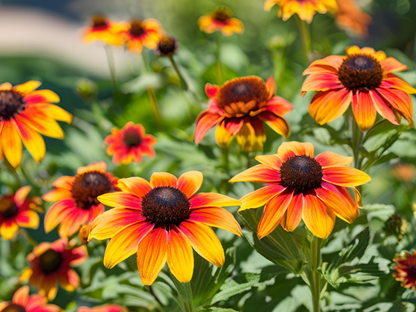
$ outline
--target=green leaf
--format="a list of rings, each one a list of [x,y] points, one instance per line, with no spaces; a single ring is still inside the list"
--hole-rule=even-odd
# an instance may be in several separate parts
[[[284,267],[296,275],[301,273],[306,262],[306,258],[296,242],[294,234],[286,232],[284,229],[279,226],[271,233],[267,236],[259,240],[257,236],[257,230],[260,218],[257,214],[259,209],[247,209],[239,213],[245,221],[247,226],[252,231],[243,231],[244,235],[250,244],[252,246],[264,257],[274,263]]]

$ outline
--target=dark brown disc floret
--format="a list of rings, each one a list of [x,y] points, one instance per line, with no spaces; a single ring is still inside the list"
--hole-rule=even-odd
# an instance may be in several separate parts
[[[304,193],[310,189],[319,188],[321,185],[323,175],[322,170],[320,163],[313,158],[305,155],[299,156],[293,156],[287,159],[282,165],[280,169],[280,174],[281,182],[282,186],[289,188],[295,189],[296,192],[300,193]]]
[[[169,56],[174,55],[178,47],[178,43],[176,39],[173,37],[164,37],[159,40],[157,48],[155,50],[155,54],[159,56]]]
[[[8,120],[12,119],[25,110],[27,106],[26,102],[23,96],[17,92],[9,90],[0,91],[0,120]]]
[[[381,65],[379,61],[374,57],[370,55],[364,54],[353,54],[355,55],[348,56],[342,63],[338,71],[338,76],[341,83],[347,88],[352,90],[357,89],[365,88],[369,89],[377,87],[381,85],[383,78],[383,70]]]
[[[130,27],[129,31],[132,36],[137,37],[138,37],[144,34],[145,32],[142,25],[141,21],[137,20],[133,20],[130,25]]]
[[[97,197],[103,194],[113,191],[113,186],[107,175],[103,173],[96,171],[93,171],[80,174],[76,176],[72,186],[72,196],[76,202],[77,206],[83,209],[90,209],[94,205],[98,205],[99,203]]]
[[[217,21],[221,22],[225,22],[231,18],[232,16],[232,15],[231,11],[226,8],[217,8],[214,13],[213,16],[213,18]]]
[[[139,146],[142,141],[142,137],[138,131],[134,128],[129,128],[123,132],[123,141],[127,146],[132,147]]]
[[[10,198],[6,197],[2,197],[1,199],[0,197],[0,214],[3,218],[7,219],[12,217],[15,216],[18,211],[18,208],[15,202]]]
[[[61,265],[63,260],[62,257],[62,253],[56,251],[52,249],[47,249],[44,253],[40,255],[39,260],[39,264],[41,271],[45,274],[49,274],[58,271]]]
[[[24,307],[20,305],[12,303],[11,303],[5,307],[1,312],[24,312],[26,311]]]
[[[142,200],[142,215],[146,217],[147,221],[156,225],[157,226],[173,224],[178,225],[189,218],[190,214],[190,203],[187,196],[183,192],[176,188],[168,186],[163,186],[154,188],[145,195]]]
[[[92,17],[92,27],[95,28],[104,28],[108,27],[107,21],[106,20],[104,16],[99,15]]]

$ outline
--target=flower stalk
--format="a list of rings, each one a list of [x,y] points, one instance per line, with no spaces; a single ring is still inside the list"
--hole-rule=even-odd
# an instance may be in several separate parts
[[[176,277],[171,274],[172,281],[173,281],[177,291],[178,291],[178,300],[180,304],[181,308],[183,312],[194,312],[195,310],[193,299],[191,284],[190,282],[186,283],[182,283],[177,280]]]
[[[221,37],[220,34],[217,38],[217,67],[216,65],[217,73],[217,83],[218,85],[222,85],[222,74],[221,57]]]
[[[303,45],[303,49],[305,58],[307,62],[308,64],[309,62],[309,53],[311,49],[311,38],[310,33],[305,21],[301,20],[298,16],[296,16],[296,20],[301,34]]]
[[[321,239],[315,236],[314,235],[311,245],[312,270],[312,281],[310,281],[310,287],[312,295],[313,308],[313,312],[320,312],[321,283],[321,275],[318,269],[321,264]]]
[[[188,89],[188,86],[184,78],[180,72],[175,61],[173,57],[173,55],[169,55],[169,59],[173,68],[175,71],[179,79],[180,83],[180,87],[185,91],[189,90]]]
[[[106,55],[110,73],[113,87],[113,97],[114,103],[116,100],[117,92],[118,90],[116,76],[115,67],[114,56],[110,45],[106,45],[105,48]]]

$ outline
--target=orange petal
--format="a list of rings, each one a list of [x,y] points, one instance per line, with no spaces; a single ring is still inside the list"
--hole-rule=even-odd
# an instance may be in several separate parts
[[[26,95],[32,92],[36,89],[41,85],[41,82],[31,80],[27,82],[13,87],[13,90],[18,92],[23,95]]]
[[[58,278],[60,286],[67,291],[72,292],[74,292],[79,285],[80,283],[80,279],[78,275],[73,269],[70,269],[65,272],[60,274],[59,274]]]
[[[266,0],[264,4],[264,9],[265,11],[269,11],[275,4],[276,6],[276,0]]]
[[[322,59],[316,60],[310,64],[309,68],[313,66],[320,65],[326,66],[330,66],[335,69],[337,70],[343,62],[344,56],[335,55],[331,55]],[[302,75],[306,75],[305,71]]]
[[[263,112],[259,115],[260,119],[266,122],[269,126],[271,128],[276,132],[283,136],[285,140],[286,139],[287,139],[290,133],[290,130],[288,122],[283,118],[274,114],[274,113],[267,111]]]
[[[24,286],[20,288],[14,293],[12,300],[12,303],[22,306],[22,307],[26,307],[28,301],[29,295],[29,288],[28,286]]]
[[[17,116],[16,115],[16,120],[17,120],[31,126],[33,128],[37,131],[46,136],[59,139],[63,139],[64,133],[62,129],[58,123],[52,118],[47,115],[41,111],[36,110],[29,107],[26,110]]]
[[[200,188],[203,182],[203,175],[201,172],[197,171],[188,171],[181,175],[178,180],[178,189],[182,191],[188,198],[192,197]]]
[[[345,187],[336,186],[326,182],[322,182],[322,187],[315,189],[318,198],[319,198],[340,218],[350,224],[357,218],[359,214],[358,207],[356,203],[348,192]]]
[[[54,189],[49,192],[43,195],[42,198],[44,200],[50,202],[55,201],[59,201],[59,200],[72,197],[72,192],[68,190],[62,189]]]
[[[278,116],[283,116],[291,112],[294,108],[292,104],[287,100],[281,97],[277,96],[274,96],[267,101],[266,110],[267,111],[271,112]]]
[[[29,126],[19,122],[16,122],[23,142],[25,146],[32,155],[35,161],[39,163],[43,159],[45,155],[46,151],[45,143],[42,137],[39,133]]]
[[[361,185],[367,183],[372,180],[367,174],[361,171],[354,168],[346,167],[331,167],[323,169],[323,180],[330,183],[341,186],[348,187],[353,187]]]
[[[209,111],[204,111],[198,116],[196,124],[196,128],[194,136],[195,143],[200,143],[207,132],[212,128],[220,121],[222,117],[220,115],[208,112]]]
[[[45,232],[48,233],[54,229],[67,215],[72,210],[76,209],[76,205],[73,199],[71,198],[67,198],[69,199],[64,199],[57,202],[52,205],[46,213],[44,222]]]
[[[268,98],[272,98],[275,93],[276,87],[275,80],[273,76],[270,76],[267,80],[265,84],[268,91]]]
[[[29,186],[23,186],[16,191],[14,195],[14,199],[15,203],[19,206],[23,204],[27,197],[27,196],[31,190],[31,187]]]
[[[408,69],[408,66],[405,65],[396,60],[395,58],[391,57],[387,57],[387,58],[381,61],[380,64],[382,66],[384,73],[387,73],[399,71],[403,71]]]
[[[410,127],[413,127],[413,108],[411,100],[410,95],[400,90],[396,89],[392,89],[386,90],[378,87],[377,92],[385,99],[386,99],[393,108],[400,112],[401,115],[408,120]]]
[[[265,165],[257,165],[250,168],[238,174],[228,181],[232,183],[237,182],[247,181],[254,182],[280,182],[279,172],[275,169],[269,166]]]
[[[57,188],[61,188],[67,190],[72,190],[72,186],[73,182],[75,179],[75,177],[69,176],[62,176],[53,182],[52,185],[53,186]]]
[[[208,227],[208,226],[190,221],[185,221],[181,223],[181,224],[179,229],[183,232],[190,242],[192,246],[199,255],[218,267],[222,267],[224,263],[225,259],[224,251],[222,246],[219,240],[211,228]]]
[[[318,73],[320,74],[316,74],[308,76],[304,82],[301,89],[303,92],[310,91],[320,91],[335,90],[339,89],[344,88],[340,81],[339,82],[338,75],[335,73]]]
[[[111,209],[95,218],[92,224],[91,230],[89,234],[88,240],[94,239],[101,240],[112,238],[115,234],[129,225],[133,223],[141,222],[145,221],[146,218],[141,215],[138,211],[134,209],[120,208]]]
[[[320,238],[325,239],[330,235],[335,224],[335,219],[336,217],[332,210],[328,209],[323,202],[318,199],[315,195],[309,194],[305,194],[304,199],[303,220],[308,228],[315,236]]]
[[[54,92],[46,89],[47,90],[40,90],[34,91],[29,94],[25,97],[25,99],[28,104],[46,103],[53,102],[51,103],[56,103],[60,101],[60,99],[58,95]]]
[[[314,157],[314,148],[313,144],[309,143],[310,142],[302,143],[294,141],[292,142],[285,142],[280,145],[278,149],[278,154],[277,154],[282,161],[284,161],[288,158],[287,155],[291,155],[291,152],[298,156],[303,155],[309,156],[310,157]]]
[[[352,93],[345,88],[343,89],[334,91],[318,92],[316,94],[313,98],[309,107],[309,113],[315,120],[318,124],[322,125],[328,123],[337,119],[343,115],[348,108],[352,100]]]
[[[112,268],[119,263],[134,254],[138,251],[138,247],[140,243],[148,234],[153,229],[154,225],[146,222],[137,222],[132,224],[131,224],[121,230],[115,235],[111,239],[106,249],[103,262],[106,267],[111,269]]]
[[[353,160],[353,157],[348,157],[344,156],[331,152],[325,152],[320,154],[314,159],[319,162],[322,167],[322,168],[331,167],[349,166]]]
[[[165,186],[169,186],[177,188],[178,181],[176,177],[173,175],[169,173],[163,172],[156,172],[154,173],[153,173],[150,180],[150,184],[151,184],[153,188],[158,187]]]
[[[384,78],[382,82],[381,87],[386,89],[395,88],[403,91],[407,93],[412,94],[416,93],[416,89],[411,86],[406,82],[400,78],[393,74],[387,74],[387,77]]]
[[[222,207],[234,206],[238,206],[242,205],[240,201],[224,195],[216,193],[199,193],[190,198],[191,209],[203,207],[211,207],[215,206]]]
[[[2,131],[0,137],[0,142],[2,146],[2,150],[5,157],[13,167],[17,167],[20,165],[22,157],[22,142],[15,122],[13,119],[2,123],[3,125]]]
[[[392,123],[396,125],[399,125],[400,123],[397,119],[396,115],[395,115],[387,101],[376,92],[370,91],[370,96],[371,96],[376,109],[379,114],[383,117],[388,120]]]
[[[263,216],[262,216],[258,226],[257,235],[259,239],[263,238],[269,234],[278,226],[287,210],[288,207],[292,200],[293,196],[293,191],[286,191],[274,197],[266,204]]]
[[[193,251],[191,245],[186,237],[176,226],[172,226],[172,227],[169,231],[168,235],[167,258],[167,262],[172,273],[181,283],[187,283],[191,280],[193,273],[194,266],[194,262]]]
[[[304,201],[303,194],[294,194],[292,200],[288,206],[285,216],[282,218],[281,223],[282,227],[287,231],[291,232],[294,231],[301,221],[304,207]]]
[[[132,52],[138,54],[140,54],[142,52],[143,46],[140,40],[129,40],[126,45],[127,49]]]
[[[37,229],[39,225],[39,216],[35,211],[31,210],[25,210],[20,212],[19,212],[17,216],[16,217],[16,223],[21,227],[29,228],[33,229]]]
[[[144,285],[151,285],[156,279],[159,273],[163,267],[167,260],[167,256],[168,234],[165,229],[161,228],[156,228],[149,233],[139,244],[137,251],[137,262],[140,278]]]
[[[37,108],[37,109],[42,111],[52,118],[61,121],[65,122],[69,124],[72,122],[73,118],[72,114],[69,113],[60,107],[56,105],[52,104],[36,104],[33,106]]]
[[[147,194],[152,188],[152,187],[149,182],[142,178],[138,177],[133,177],[129,178],[119,179],[117,185],[122,191],[134,194],[135,195],[140,198],[141,198]]]
[[[101,173],[106,173],[107,171],[107,166],[105,162],[104,161],[100,161],[100,162],[90,164],[90,165],[83,167],[79,167],[77,170],[77,174],[80,174],[93,171],[97,171]]]
[[[215,227],[226,230],[239,236],[242,236],[242,234],[240,226],[232,214],[228,211],[222,208],[216,207],[206,207],[202,208],[193,209],[190,216],[188,220],[202,223],[206,225]]]
[[[103,204],[112,207],[127,207],[141,210],[141,199],[135,195],[131,194],[132,193],[120,192],[112,192],[114,193],[109,193],[98,196],[97,199]]]
[[[272,167],[277,170],[280,170],[280,168],[282,164],[282,160],[276,155],[258,155],[260,156],[255,156],[255,159],[265,165],[271,166]]]
[[[248,209],[256,208],[260,207],[264,205],[275,196],[283,192],[286,188],[277,183],[273,183],[266,186],[244,196],[240,199],[242,204],[240,210],[238,211],[242,211]]]
[[[13,87],[11,83],[7,82],[0,84],[0,91],[5,91],[5,90],[9,91],[12,90]]]
[[[376,111],[375,106],[369,93],[367,92],[363,92],[357,91],[352,100],[352,108],[355,119],[361,131],[365,131],[369,129],[374,123],[376,119]]]

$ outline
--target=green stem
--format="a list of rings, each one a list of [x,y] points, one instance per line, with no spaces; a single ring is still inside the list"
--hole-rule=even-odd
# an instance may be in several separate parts
[[[175,61],[172,54],[171,56],[170,54],[169,59],[170,61],[172,66],[176,73],[179,79],[181,88],[185,91],[189,90],[188,89],[188,86],[185,80],[179,70]]]
[[[159,131],[163,130],[163,127],[159,110],[155,94],[153,87],[148,87],[147,90],[148,94],[151,104],[153,112],[154,113],[157,125]]]
[[[317,237],[314,236],[311,245],[312,272],[313,281],[310,281],[310,285],[312,296],[313,308],[313,312],[320,312],[320,308],[321,286],[320,287],[321,280],[321,275],[318,270],[321,263],[321,245],[320,247],[321,240]]]
[[[4,160],[3,161],[8,171],[15,177],[16,181],[19,186],[22,184],[20,178],[15,169],[10,163],[7,159],[6,157],[3,157]]]
[[[111,46],[107,45],[106,44],[105,49],[106,55],[110,72],[113,88],[113,99],[116,103],[117,91],[118,93],[116,76],[115,67],[114,56],[112,51]]]
[[[179,282],[171,273],[172,281],[173,281],[179,296],[179,301],[181,308],[183,312],[193,312],[195,311],[195,307],[194,307],[192,290],[190,282],[186,283],[183,283]]]
[[[223,166],[225,169],[225,171],[228,175],[229,171],[229,151],[227,146],[226,148],[222,148],[222,154]]]
[[[301,33],[302,38],[304,55],[307,62],[308,64],[309,62],[309,54],[311,47],[311,40],[310,33],[305,21],[301,20],[296,14],[296,19],[299,29]]]
[[[220,56],[221,58],[221,35],[219,34],[217,38],[218,38],[217,41],[217,83],[219,86],[222,85],[222,70]]]
[[[360,159],[360,155],[359,151],[363,141],[363,134],[359,128],[357,123],[355,120],[354,116],[350,116],[351,118],[352,137],[351,141],[351,145],[354,157],[354,167],[359,170],[361,169],[362,161],[362,159]],[[356,187],[359,193],[360,192],[361,194],[362,187],[361,185]],[[361,206],[362,205],[362,201],[360,200],[358,204]]]

